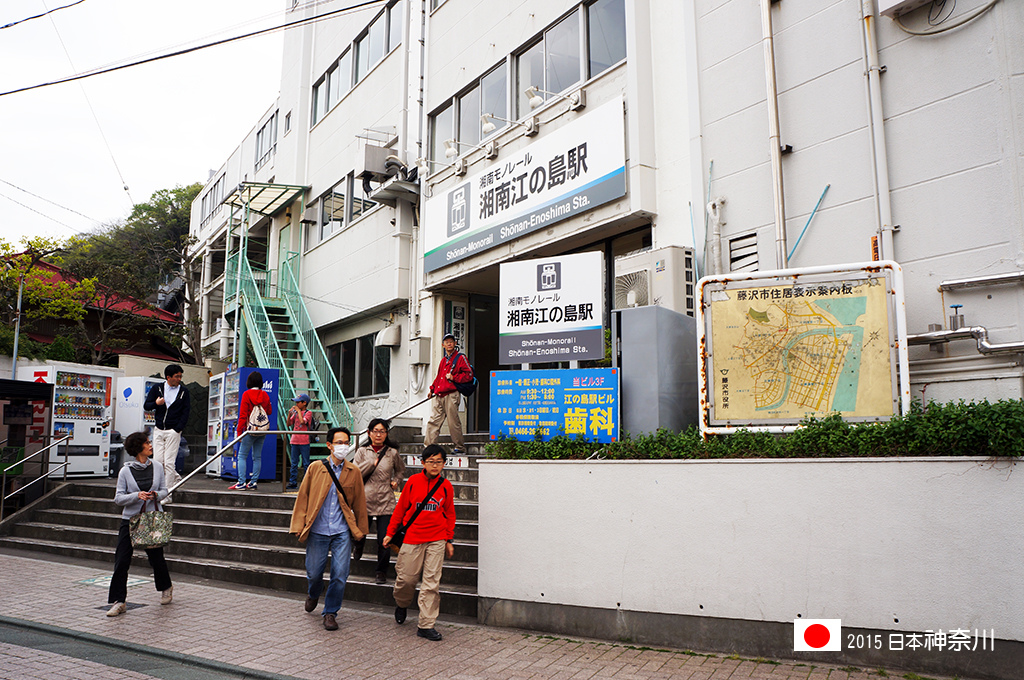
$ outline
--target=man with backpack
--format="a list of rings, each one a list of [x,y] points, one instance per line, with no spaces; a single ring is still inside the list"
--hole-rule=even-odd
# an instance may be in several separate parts
[[[440,362],[437,376],[430,387],[430,392],[433,397],[433,410],[426,427],[424,445],[429,446],[436,443],[442,422],[447,421],[454,448],[452,453],[457,455],[464,452],[464,441],[459,412],[461,394],[456,383],[472,384],[474,379],[473,372],[465,356],[457,351],[454,334],[448,333],[442,338],[443,355]]]

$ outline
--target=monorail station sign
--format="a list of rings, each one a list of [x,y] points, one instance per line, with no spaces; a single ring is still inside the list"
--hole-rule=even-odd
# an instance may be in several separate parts
[[[604,358],[604,350],[602,277],[603,255],[600,251],[500,264],[499,328],[499,364],[528,364]]]
[[[548,134],[540,133],[540,137],[521,150],[493,162],[447,191],[439,192],[427,200],[424,225],[425,271],[432,271],[564,220],[624,196],[626,192],[623,101],[616,100],[605,104]]]

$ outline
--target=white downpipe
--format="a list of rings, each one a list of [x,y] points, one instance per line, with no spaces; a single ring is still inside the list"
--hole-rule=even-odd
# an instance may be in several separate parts
[[[707,204],[706,209],[712,223],[711,255],[713,274],[718,275],[725,273],[722,258],[722,226],[724,223],[721,212],[722,206],[725,202],[724,198],[720,197]]]
[[[861,0],[864,55],[867,67],[866,75],[868,87],[869,121],[874,161],[873,175],[878,211],[881,259],[896,261],[893,242],[893,226],[884,126],[878,49],[875,28],[875,0]]]
[[[783,184],[781,139],[778,109],[778,97],[775,66],[771,9],[771,0],[761,0],[761,10],[766,83],[767,89],[767,101],[773,194],[777,265],[779,269],[788,269],[788,249],[786,232]]]

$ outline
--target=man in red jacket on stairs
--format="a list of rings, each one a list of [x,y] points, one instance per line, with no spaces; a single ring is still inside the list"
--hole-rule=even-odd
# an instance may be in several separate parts
[[[473,373],[464,354],[456,352],[455,336],[449,333],[444,336],[442,343],[444,353],[440,362],[437,376],[431,385],[430,390],[433,400],[433,410],[427,424],[423,445],[428,446],[436,443],[442,423],[447,420],[451,437],[454,447],[452,453],[456,455],[464,453],[465,448],[461,422],[459,418],[459,408],[461,395],[453,383],[472,381]]]

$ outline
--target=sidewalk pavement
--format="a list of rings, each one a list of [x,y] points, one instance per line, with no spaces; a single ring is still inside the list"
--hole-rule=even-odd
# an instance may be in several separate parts
[[[669,678],[687,680],[874,680],[887,677],[921,680],[919,676],[902,672],[736,657],[679,650],[653,649],[592,640],[544,635],[521,630],[485,627],[466,620],[455,622],[442,615],[437,626],[445,638],[439,643],[416,637],[415,610],[404,625],[396,625],[391,609],[346,604],[338,614],[339,631],[324,631],[320,612],[305,614],[302,595],[244,588],[174,574],[174,602],[161,607],[148,569],[134,569],[129,577],[128,613],[114,618],[106,617],[107,580],[112,570],[113,550],[110,565],[78,561],[70,564],[50,555],[0,553],[0,616],[27,622],[36,630],[61,629],[82,640],[130,642],[154,648],[189,665],[250,669],[265,678],[273,674],[315,680],[335,678],[506,679]],[[146,678],[151,676],[119,670],[97,658],[84,660],[14,645],[0,639],[0,678]]]

